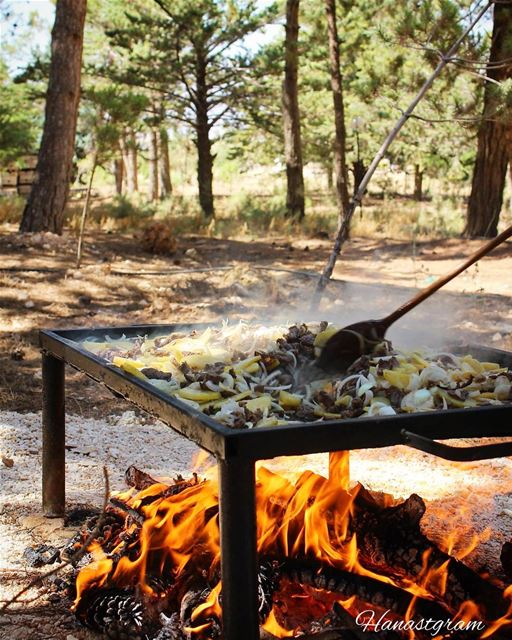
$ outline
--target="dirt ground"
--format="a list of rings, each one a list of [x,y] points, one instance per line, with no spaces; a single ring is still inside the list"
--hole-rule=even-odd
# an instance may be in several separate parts
[[[319,273],[331,246],[328,240],[257,239],[223,240],[195,236],[179,237],[177,253],[159,258],[143,252],[137,237],[132,235],[100,233],[87,238],[82,269],[74,269],[75,241],[72,237],[55,238],[50,235],[19,236],[9,227],[0,230],[0,409],[28,411],[41,407],[40,368],[37,331],[45,327],[85,327],[156,323],[178,323],[238,318],[299,320],[307,318],[342,320],[361,319],[387,313],[413,293],[413,288],[427,286],[435,276],[445,273],[481,244],[477,241],[445,240],[411,244],[392,240],[369,240],[357,238],[348,243],[334,273],[339,282],[331,284],[320,310],[308,308],[315,281],[303,273]],[[512,243],[508,242],[448,286],[447,293],[440,293],[398,325],[398,341],[405,331],[422,342],[467,335],[472,340],[502,348],[512,347]],[[120,402],[98,391],[97,385],[70,371],[67,390],[68,412],[99,416],[115,410]],[[432,335],[425,335],[427,324]]]
[[[0,462],[0,481],[7,481],[12,493],[4,492],[0,506],[2,550],[0,573],[8,598],[38,571],[27,567],[21,557],[25,546],[45,541],[57,544],[69,534],[60,521],[45,521],[38,513],[39,486],[41,378],[37,331],[41,328],[111,326],[247,319],[279,322],[326,318],[339,323],[384,315],[439,275],[451,269],[482,243],[449,239],[412,244],[390,239],[354,239],[347,244],[319,310],[310,306],[315,280],[312,276],[321,270],[331,245],[327,239],[247,238],[224,240],[191,235],[179,238],[175,255],[156,257],[143,252],[137,235],[100,233],[87,237],[82,269],[73,268],[76,246],[74,237],[56,238],[50,235],[18,236],[12,226],[0,228],[0,426],[5,428],[0,453],[15,466]],[[512,243],[507,243],[397,325],[390,335],[396,343],[436,344],[462,338],[501,349],[512,349]],[[77,372],[67,372],[67,405],[73,449],[69,453],[71,501],[101,502],[101,464],[109,463],[114,487],[118,489],[123,469],[132,461],[132,435],[145,427],[146,419],[137,412],[127,414],[132,408]],[[53,602],[47,587],[38,593],[44,597],[0,616],[0,638],[74,640],[88,637],[63,606]],[[424,482],[414,488],[431,500],[459,509],[458,489],[467,475],[467,467],[451,472],[444,463],[439,464],[436,483],[429,474],[430,459],[405,457],[399,448],[354,458],[356,475],[383,478],[387,473],[386,455],[402,460],[404,476],[413,468],[423,469]],[[485,525],[502,518],[500,541],[512,535],[512,518],[502,512],[512,513],[510,459],[490,467],[498,491],[483,492],[477,468],[475,485],[470,482],[461,493],[464,500],[477,500],[472,509],[485,514]],[[155,438],[150,420],[146,449],[136,452],[148,469],[162,472],[166,461],[161,455],[163,435]],[[187,465],[192,451],[176,439],[170,472]],[[390,491],[401,491],[396,475],[387,483]],[[96,433],[108,422],[108,437]]]

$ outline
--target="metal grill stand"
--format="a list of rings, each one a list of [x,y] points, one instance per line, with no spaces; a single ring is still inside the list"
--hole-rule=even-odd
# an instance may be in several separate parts
[[[43,390],[43,457],[42,472],[44,513],[49,517],[63,516],[65,512],[65,363],[69,364],[156,417],[216,457],[219,471],[219,489],[223,628],[225,640],[259,640],[257,588],[257,559],[255,485],[255,461],[280,456],[389,446],[399,444],[406,444],[448,459],[466,460],[512,455],[512,443],[503,443],[486,447],[453,448],[433,440],[467,437],[512,436],[512,406],[495,406],[415,414],[319,422],[246,430],[231,429],[160,391],[146,382],[133,377],[82,348],[78,342],[95,334],[101,340],[108,334],[111,338],[173,333],[178,327],[166,325],[144,325],[113,329],[41,331]],[[512,354],[492,349],[470,347],[474,355],[512,366]]]

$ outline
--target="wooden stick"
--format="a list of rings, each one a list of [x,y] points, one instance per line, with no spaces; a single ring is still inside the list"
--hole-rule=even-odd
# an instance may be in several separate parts
[[[89,209],[90,197],[94,175],[97,165],[97,153],[95,152],[93,156],[93,160],[92,167],[87,188],[85,200],[81,218],[80,228],[77,248],[76,269],[80,268],[83,240],[85,229],[85,225]]]
[[[383,321],[388,326],[400,318],[418,305],[446,284],[490,252],[504,241],[512,236],[512,225],[497,236],[486,243],[468,258],[463,263],[447,274],[439,278],[430,285],[422,290],[411,299],[387,316]]]
[[[368,185],[380,162],[390,146],[418,104],[423,98],[435,80],[450,61],[464,40],[484,15],[493,3],[492,1],[487,3],[473,19],[449,50],[441,59],[436,68],[423,85],[408,107],[403,113],[381,146],[365,174],[344,215],[340,220],[334,245],[323,272],[319,279],[312,302],[312,308],[315,309],[320,301],[322,292],[331,278],[335,265],[343,244],[347,236],[351,220],[357,207],[362,201]]]

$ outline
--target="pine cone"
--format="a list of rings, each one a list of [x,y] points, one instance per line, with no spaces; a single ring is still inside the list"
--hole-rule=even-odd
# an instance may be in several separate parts
[[[154,640],[185,640],[185,637],[183,633],[179,613],[175,613],[168,617],[162,614],[161,619],[163,625],[159,632],[155,637]]]
[[[85,603],[77,608],[77,615],[86,626],[103,632],[104,637],[110,640],[144,640],[146,636],[142,631],[144,619],[143,605],[130,593],[123,590],[112,589],[102,591],[90,602],[89,606]]]
[[[266,561],[260,564],[258,574],[258,595],[259,607],[258,611],[260,620],[263,623],[267,618],[273,606],[273,593],[277,590],[279,581],[279,574],[278,565],[276,562]]]
[[[174,582],[173,578],[170,574],[158,575],[150,574],[146,576],[146,583],[150,586],[153,591],[159,594],[162,594],[166,592],[173,586]]]

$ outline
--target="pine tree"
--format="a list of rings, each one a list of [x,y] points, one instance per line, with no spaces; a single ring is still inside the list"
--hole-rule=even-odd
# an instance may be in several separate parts
[[[511,148],[511,116],[508,110],[503,110],[503,98],[499,88],[491,81],[502,82],[512,78],[512,4],[500,2],[494,5],[492,41],[486,75],[492,80],[485,85],[482,121],[478,131],[477,155],[473,173],[471,193],[468,205],[465,234],[469,237],[493,237],[497,235],[499,218],[501,210]]]
[[[69,193],[79,101],[83,37],[86,9],[86,0],[58,0],[56,6],[55,22],[52,32],[52,54],[46,103],[45,120],[37,167],[38,176],[33,186],[22,217],[20,231],[49,231],[62,234],[65,207]]]
[[[298,48],[299,20],[299,0],[286,0],[286,33],[284,47],[284,56],[285,62],[282,98],[284,134],[284,144],[287,184],[286,213],[288,217],[299,220],[303,219],[305,211],[304,187],[300,115],[298,99],[298,69],[299,65]]]
[[[112,44],[123,56],[121,64],[105,71],[126,83],[144,87],[161,95],[166,113],[170,119],[183,123],[192,129],[197,153],[197,176],[200,206],[206,219],[214,217],[213,182],[214,155],[212,149],[215,127],[228,122],[231,115],[236,112],[244,98],[244,71],[250,67],[251,57],[242,47],[244,38],[264,25],[275,13],[273,8],[259,11],[255,0],[202,0],[192,3],[185,0],[155,0],[154,10],[135,1],[126,14],[127,23],[108,30]]]

